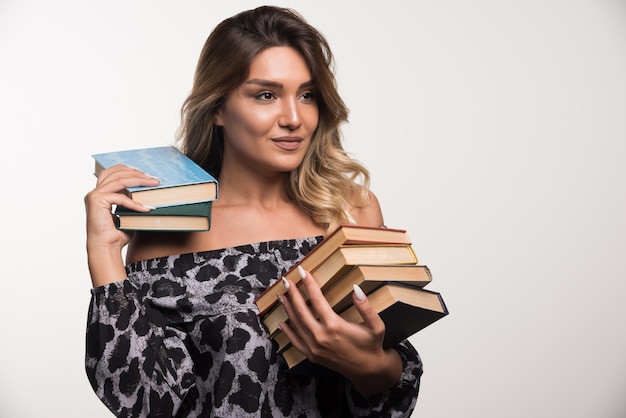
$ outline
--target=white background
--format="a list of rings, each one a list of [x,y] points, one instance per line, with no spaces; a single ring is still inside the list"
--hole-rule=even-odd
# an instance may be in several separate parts
[[[408,229],[421,262],[432,269],[434,280],[430,287],[443,293],[451,315],[411,338],[424,359],[425,371],[415,417],[516,417],[623,418],[626,414],[626,274],[623,264],[626,245],[626,4],[620,0],[438,1],[281,1],[296,9],[327,36],[335,52],[340,90],[351,110],[350,123],[344,130],[348,150],[371,169],[374,190],[382,203],[388,225]],[[0,171],[3,252],[0,294],[0,417],[109,417],[108,413],[92,393],[83,370],[84,336],[90,284],[85,262],[83,196],[94,185],[92,153],[172,143],[182,102],[188,93],[199,52],[209,32],[220,20],[261,3],[248,1],[70,1],[2,0],[0,4]]]

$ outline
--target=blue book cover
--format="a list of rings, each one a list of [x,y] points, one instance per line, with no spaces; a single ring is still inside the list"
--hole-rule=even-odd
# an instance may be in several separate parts
[[[174,146],[156,147],[117,151],[92,155],[96,162],[95,173],[97,177],[101,171],[117,164],[123,164],[137,169],[145,173],[159,178],[160,185],[152,187],[131,187],[127,191],[131,198],[143,204],[156,207],[209,201],[217,199],[218,184],[216,179]]]

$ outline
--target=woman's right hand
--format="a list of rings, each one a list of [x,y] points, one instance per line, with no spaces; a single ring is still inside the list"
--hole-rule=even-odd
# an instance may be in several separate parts
[[[112,213],[113,205],[119,205],[138,212],[147,212],[151,209],[136,202],[123,193],[127,187],[148,186],[158,186],[159,180],[149,175],[132,168],[122,165],[117,165],[101,172],[97,180],[96,187],[85,196],[87,244],[88,262],[94,287],[121,280],[126,277],[121,252],[122,248],[128,243],[132,235],[126,232],[116,229],[115,222],[115,217]]]

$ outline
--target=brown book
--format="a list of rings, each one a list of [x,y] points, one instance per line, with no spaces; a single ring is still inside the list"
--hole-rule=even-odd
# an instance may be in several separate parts
[[[390,281],[401,282],[421,287],[431,282],[432,276],[427,266],[393,264],[389,265],[380,264],[372,265],[359,264],[355,266],[345,266],[338,270],[339,275],[346,267],[350,270],[344,275],[335,280],[331,279],[326,282],[335,281],[324,292],[324,296],[336,312],[341,312],[352,305],[352,298],[353,288],[355,284],[360,286],[366,294],[378,287],[384,282]],[[278,304],[261,318],[271,336],[278,332],[277,323],[287,321],[288,317],[282,305]],[[325,267],[321,266],[318,271],[322,271]],[[302,295],[307,298],[306,294]],[[372,262],[371,258],[368,262]]]
[[[357,265],[326,291],[324,293],[327,300],[336,312],[341,312],[348,308],[352,305],[352,299],[353,287],[356,283],[367,294],[369,294],[385,282],[394,281],[392,282],[403,283],[419,287],[423,287],[429,284],[432,280],[432,276],[428,267],[424,265]]]
[[[286,334],[281,331],[279,331],[274,334],[272,338],[278,345],[278,352],[282,351],[289,346],[290,343],[288,338],[287,338]]]
[[[417,263],[417,258],[411,246],[391,244],[387,245],[381,244],[377,245],[351,245],[339,247],[311,273],[323,292],[332,286],[344,275],[356,265],[365,263],[384,264],[404,264],[413,265]],[[261,315],[263,322],[266,326],[271,336],[277,329],[276,323],[286,320],[287,316],[281,303],[276,305]],[[303,295],[304,299],[309,300],[298,275],[299,282],[297,285]]]
[[[417,287],[388,281],[368,295],[369,300],[384,322],[386,329],[383,347],[388,348],[398,343],[447,315],[448,311],[440,293],[426,290]],[[288,345],[281,353],[285,359],[291,371],[300,374],[312,374],[325,373],[320,367],[312,363],[300,352],[294,346]],[[339,314],[345,319],[352,322],[362,322],[362,318],[354,306]]]
[[[347,224],[339,227],[331,233],[321,242],[308,253],[298,264],[308,271],[313,273],[321,262],[330,256],[338,247],[347,245],[380,244],[397,244],[410,245],[411,242],[405,230],[380,227],[371,227]],[[264,291],[255,301],[261,315],[276,304],[276,294],[284,294],[286,290],[281,280],[277,280],[274,284]],[[300,282],[300,277],[296,265],[284,275],[294,283]]]

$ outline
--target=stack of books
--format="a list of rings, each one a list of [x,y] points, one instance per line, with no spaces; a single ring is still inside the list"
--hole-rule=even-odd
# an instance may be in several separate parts
[[[355,225],[342,225],[328,236],[296,265],[286,273],[285,277],[295,284],[306,300],[309,300],[297,270],[298,265],[311,273],[334,311],[348,321],[363,322],[352,302],[353,285],[359,285],[386,324],[384,347],[391,347],[448,314],[447,308],[440,293],[424,289],[432,280],[431,272],[426,265],[419,265],[409,237],[406,231],[401,229],[367,227]],[[302,374],[326,374],[322,367],[310,363],[306,357],[290,344],[284,333],[276,325],[289,320],[285,310],[277,300],[277,294],[284,294],[286,290],[282,280],[278,280],[255,300],[261,320],[283,356],[292,372]]]
[[[160,181],[159,185],[152,187],[135,187],[126,189],[126,194],[137,203],[156,208],[148,212],[136,212],[120,206],[114,208],[114,213],[118,218],[118,229],[125,230],[166,231],[205,231],[210,229],[211,211],[212,202],[218,198],[218,182],[214,177],[173,146],[156,147],[127,150],[96,154],[92,156],[95,160],[95,175],[98,176],[103,170],[118,164],[126,165],[158,178]]]

